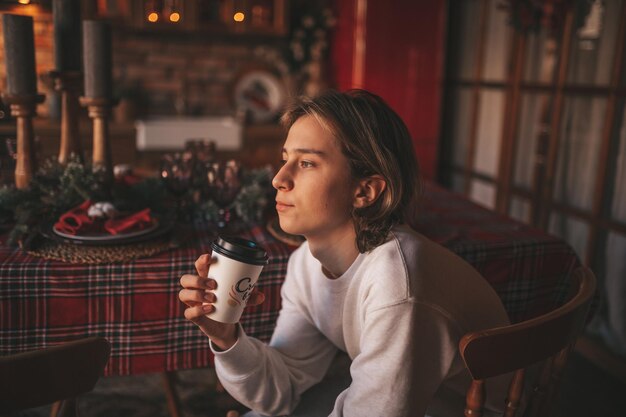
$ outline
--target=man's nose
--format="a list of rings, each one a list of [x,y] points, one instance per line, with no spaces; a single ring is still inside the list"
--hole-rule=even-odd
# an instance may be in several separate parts
[[[283,165],[274,177],[272,181],[272,185],[275,189],[280,190],[290,190],[293,186],[293,181],[287,169],[287,165]]]

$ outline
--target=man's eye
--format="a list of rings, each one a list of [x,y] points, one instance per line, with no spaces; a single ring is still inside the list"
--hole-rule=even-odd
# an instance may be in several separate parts
[[[300,166],[303,168],[307,168],[314,167],[314,164],[312,162],[303,160],[304,161],[300,161]]]
[[[281,159],[279,162],[281,166],[285,165],[287,161],[286,159]]]

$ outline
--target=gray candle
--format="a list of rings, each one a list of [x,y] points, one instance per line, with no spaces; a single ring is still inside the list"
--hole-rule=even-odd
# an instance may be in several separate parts
[[[3,15],[3,27],[6,69],[7,79],[7,93],[10,95],[35,95],[37,91],[36,81],[33,22],[33,18],[29,16],[6,14]]]
[[[55,46],[55,65],[57,71],[81,71],[81,23],[80,0],[53,0],[53,7],[54,34]]]
[[[111,98],[112,80],[112,64],[111,35],[110,26],[103,21],[87,20],[83,22],[83,55],[85,87],[85,96],[89,98]]]

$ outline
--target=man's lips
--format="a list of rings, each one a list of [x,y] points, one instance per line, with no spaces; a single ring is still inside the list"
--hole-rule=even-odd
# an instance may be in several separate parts
[[[290,208],[294,207],[293,205],[285,203],[280,201],[276,201],[276,210],[280,212],[280,211],[284,211],[289,209]]]

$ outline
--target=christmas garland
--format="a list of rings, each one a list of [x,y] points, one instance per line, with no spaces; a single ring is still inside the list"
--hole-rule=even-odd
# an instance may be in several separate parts
[[[159,178],[150,178],[128,181],[126,177],[117,178],[112,184],[107,182],[102,172],[92,170],[90,165],[72,157],[67,164],[61,165],[53,159],[47,160],[34,176],[27,189],[17,189],[12,186],[3,186],[0,190],[0,224],[10,228],[7,244],[28,248],[35,237],[39,235],[45,225],[53,223],[64,213],[86,200],[111,202],[117,210],[130,212],[150,208],[153,213],[179,222],[216,223],[221,219],[224,210],[228,210],[232,216],[246,223],[258,222],[263,219],[267,205],[271,198],[271,169],[244,170],[241,175],[241,187],[235,199],[226,207],[218,207],[214,200],[201,197],[202,181],[193,181],[183,195],[174,196]]]

